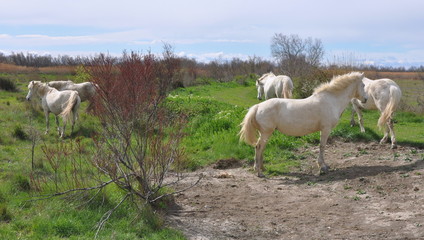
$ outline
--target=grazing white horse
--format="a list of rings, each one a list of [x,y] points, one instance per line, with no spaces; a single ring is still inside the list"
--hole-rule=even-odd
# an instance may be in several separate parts
[[[315,89],[314,93],[310,97],[303,99],[281,99],[277,98],[268,100],[251,107],[241,123],[240,139],[255,147],[255,163],[254,167],[257,172],[259,177],[263,177],[262,171],[263,165],[263,153],[268,139],[277,128],[281,133],[292,136],[301,136],[315,132],[321,131],[320,148],[318,164],[322,173],[328,172],[329,168],[324,161],[324,149],[332,128],[336,126],[343,111],[350,102],[352,98],[357,98],[366,103],[367,97],[362,80],[364,76],[363,73],[353,72],[348,74],[335,77],[329,82],[321,85]],[[259,131],[259,140],[256,132]]]
[[[258,93],[257,97],[260,101],[264,95],[265,100],[272,98],[292,98],[293,83],[290,77],[284,75],[280,75],[276,76],[271,72],[262,75],[256,82],[256,86]]]
[[[45,134],[49,133],[49,114],[50,112],[54,114],[59,135],[62,138],[64,135],[65,130],[67,121],[71,120],[71,112],[72,114],[72,133],[74,126],[75,122],[78,116],[78,111],[80,104],[81,100],[77,91],[72,90],[58,91],[57,89],[50,87],[45,83],[38,81],[31,81],[28,86],[29,91],[26,98],[29,101],[34,94],[41,98],[42,107],[45,115],[46,123],[46,130]],[[63,119],[63,130],[60,129],[58,117],[60,115]]]
[[[390,132],[391,140],[391,149],[396,148],[396,139],[394,130],[393,121],[392,117],[398,106],[402,95],[401,89],[395,82],[390,79],[384,79],[372,80],[364,77],[363,81],[365,85],[365,90],[369,96],[369,100],[363,105],[359,100],[354,98],[351,100],[352,104],[351,126],[355,125],[354,115],[355,111],[357,113],[361,132],[365,132],[363,121],[361,108],[366,109],[378,109],[381,113],[380,117],[378,121],[378,125],[380,129],[384,129],[384,135],[380,142],[381,144],[387,142]]]
[[[96,93],[96,84],[95,84],[91,82],[75,83],[69,80],[65,81],[52,81],[48,83],[48,86],[55,88],[60,91],[67,90],[74,90],[78,92],[82,102],[86,101],[86,100],[90,101],[94,96]]]

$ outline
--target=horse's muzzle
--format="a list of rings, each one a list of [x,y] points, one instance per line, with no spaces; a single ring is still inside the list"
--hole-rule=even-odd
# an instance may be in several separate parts
[[[365,104],[366,103],[368,99],[366,98],[365,97],[361,103]]]

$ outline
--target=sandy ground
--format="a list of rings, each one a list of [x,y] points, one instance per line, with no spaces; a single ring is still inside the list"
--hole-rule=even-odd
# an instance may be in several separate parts
[[[178,187],[183,188],[196,180],[201,173],[204,177],[196,186],[176,196],[175,205],[167,215],[167,223],[172,227],[179,229],[190,239],[424,239],[424,150],[401,146],[392,151],[389,145],[380,145],[376,143],[347,143],[335,140],[328,143],[325,158],[327,164],[332,168],[329,174],[318,176],[313,174],[318,170],[315,159],[318,155],[318,146],[297,150],[311,152],[310,157],[302,161],[302,167],[293,169],[287,175],[276,177],[258,178],[243,161],[232,159],[221,160],[216,164],[187,175]]]

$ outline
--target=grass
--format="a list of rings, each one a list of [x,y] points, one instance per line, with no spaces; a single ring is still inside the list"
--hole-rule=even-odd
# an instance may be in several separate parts
[[[179,111],[187,113],[191,116],[187,136],[184,143],[189,154],[189,168],[193,169],[210,164],[220,159],[234,158],[247,160],[248,164],[253,162],[254,148],[239,142],[237,134],[239,130],[239,125],[249,107],[259,102],[256,98],[257,93],[253,82],[246,85],[240,85],[233,82],[229,83],[212,83],[208,85],[179,89],[173,92],[171,100],[180,106]],[[264,155],[268,174],[275,175],[284,173],[301,164],[299,160],[306,158],[295,151],[300,147],[308,144],[319,145],[319,133],[315,133],[299,138],[286,136],[275,131],[269,141]],[[366,133],[361,133],[358,127],[350,127],[351,110],[349,106],[342,116],[339,123],[333,130],[331,136],[341,138],[347,141],[379,141],[384,134],[377,128],[377,121],[380,113],[376,111],[364,111],[364,125],[366,129]],[[424,130],[422,126],[423,116],[405,112],[398,112],[395,117],[395,128],[398,144],[409,145],[420,147],[424,147]]]
[[[424,92],[421,90],[424,89],[424,81],[422,80],[401,79],[394,79],[395,81],[400,87],[402,91],[402,100],[405,104],[413,106],[417,106],[417,98],[419,97],[423,99],[424,101]]]

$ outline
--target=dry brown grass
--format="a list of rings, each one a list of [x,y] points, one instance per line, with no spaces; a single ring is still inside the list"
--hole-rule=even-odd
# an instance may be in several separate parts
[[[368,78],[372,79],[387,78],[394,79],[398,79],[407,80],[405,79],[412,80],[423,80],[424,74],[419,72],[389,72],[371,71],[365,71],[365,74]]]
[[[37,72],[37,69],[32,67],[19,66],[12,64],[0,63],[0,72],[5,73],[32,73]]]
[[[18,66],[13,64],[1,63],[0,64],[0,72],[5,73],[35,73],[54,74],[58,74],[62,75],[69,74],[75,74],[76,68],[76,66],[63,66],[47,67],[43,67],[39,68],[33,67]]]

